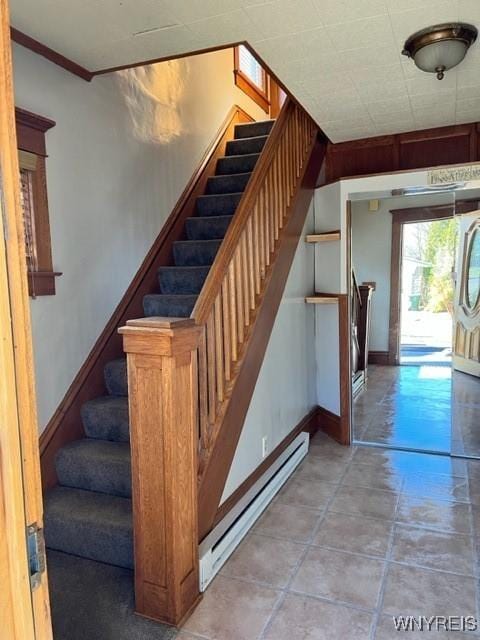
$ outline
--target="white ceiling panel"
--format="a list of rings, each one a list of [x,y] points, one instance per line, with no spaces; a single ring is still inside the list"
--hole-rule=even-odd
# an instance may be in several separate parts
[[[443,81],[417,70],[413,62],[400,55],[404,40],[415,31],[436,23],[460,19],[480,26],[480,0],[134,0],[10,0],[13,26],[77,63],[92,71],[132,64],[240,41],[248,41],[315,119],[333,142],[465,122],[480,121],[480,43],[476,43],[458,68],[447,73]]]

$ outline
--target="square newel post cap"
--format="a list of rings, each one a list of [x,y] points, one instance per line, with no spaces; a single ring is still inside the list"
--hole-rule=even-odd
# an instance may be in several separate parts
[[[195,324],[195,319],[189,318],[163,317],[149,317],[126,321],[126,325],[117,330],[123,337],[124,352],[151,355],[173,356],[189,351],[197,350],[202,327]]]

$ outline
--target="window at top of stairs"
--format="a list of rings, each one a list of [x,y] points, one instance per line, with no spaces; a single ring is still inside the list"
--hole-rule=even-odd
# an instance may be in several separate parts
[[[244,45],[240,45],[234,48],[234,68],[235,84],[241,89],[263,109],[268,113],[270,105],[269,92],[269,77],[265,70],[260,63],[250,51]]]

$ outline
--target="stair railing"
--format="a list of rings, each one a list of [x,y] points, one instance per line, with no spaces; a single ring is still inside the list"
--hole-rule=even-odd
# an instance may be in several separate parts
[[[304,164],[308,158],[317,129],[315,124],[304,111],[291,100],[287,100],[273,128],[230,226],[194,308],[191,316],[199,326],[203,327],[199,348],[199,428],[200,436],[199,459],[199,476],[201,480],[221,427],[223,417],[243,354],[251,332],[271,265],[275,259],[276,246],[288,217],[291,200],[297,188]]]

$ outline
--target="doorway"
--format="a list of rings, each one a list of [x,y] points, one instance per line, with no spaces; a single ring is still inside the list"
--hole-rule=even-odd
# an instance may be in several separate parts
[[[455,259],[458,240],[458,219],[453,217],[427,221],[413,222],[402,225],[400,277],[401,281],[400,304],[400,365],[420,366],[425,365],[450,367],[452,358],[452,320],[454,297],[454,279]]]

